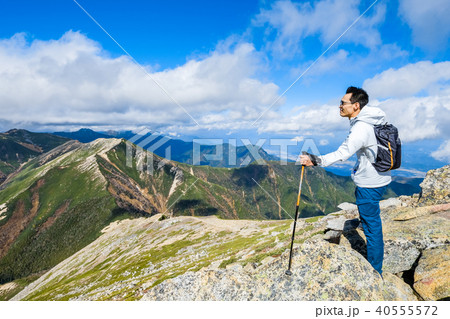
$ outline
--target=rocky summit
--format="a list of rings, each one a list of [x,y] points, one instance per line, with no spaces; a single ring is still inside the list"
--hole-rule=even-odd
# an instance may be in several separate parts
[[[194,273],[190,272],[176,278],[163,282],[149,291],[141,300],[293,300],[406,300],[412,300],[416,299],[411,289],[404,283],[400,283],[390,276],[386,278],[386,285],[381,277],[360,254],[349,248],[328,243],[327,241],[318,238],[306,242],[295,249],[293,256],[292,275],[285,275],[289,256],[285,254],[255,269],[248,267],[243,269],[237,265],[225,270],[205,270]]]
[[[450,165],[434,171],[430,171],[422,184],[424,188],[421,200],[417,196],[386,200],[381,203],[385,245],[384,278],[380,277],[365,259],[365,239],[363,231],[357,228],[358,224],[356,207],[348,204],[340,205],[343,210],[324,218],[316,224],[326,224],[326,230],[324,234],[307,241],[294,251],[292,276],[288,276],[284,274],[288,260],[287,252],[281,256],[256,269],[247,267],[242,269],[237,265],[221,271],[203,270],[195,273],[189,272],[176,278],[168,280],[152,288],[142,299],[147,300],[444,300],[450,298],[450,248],[449,244],[450,226],[449,178]],[[431,204],[438,204],[425,206],[422,201]]]
[[[306,300],[448,300],[450,296],[450,202],[440,188],[446,186],[450,165],[427,174],[422,194],[392,198],[381,202],[385,249],[383,279],[366,260],[365,236],[359,225],[357,208],[350,204],[338,205],[341,210],[327,215],[298,219],[292,263],[292,275],[285,274],[288,265],[289,247],[292,231],[293,220],[234,220],[220,219],[215,216],[184,216],[172,217],[156,214],[148,218],[142,217],[115,221],[102,230],[102,234],[93,242],[39,276],[14,296],[12,300]],[[0,286],[0,292],[15,289],[17,281]]]

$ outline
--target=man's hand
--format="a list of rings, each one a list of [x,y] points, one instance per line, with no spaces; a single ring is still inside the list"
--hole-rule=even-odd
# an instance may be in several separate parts
[[[302,165],[309,166],[314,166],[314,165],[309,156],[307,155],[300,155],[300,162]]]

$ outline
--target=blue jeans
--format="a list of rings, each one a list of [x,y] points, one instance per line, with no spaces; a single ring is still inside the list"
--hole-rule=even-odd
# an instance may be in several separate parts
[[[360,218],[367,241],[367,259],[372,266],[376,270],[382,275],[382,269],[384,250],[384,246],[382,228],[382,224],[380,216],[380,208],[379,203],[387,187],[386,185],[382,187],[374,188],[368,188],[356,187],[355,193],[356,199],[356,203],[358,207]]]

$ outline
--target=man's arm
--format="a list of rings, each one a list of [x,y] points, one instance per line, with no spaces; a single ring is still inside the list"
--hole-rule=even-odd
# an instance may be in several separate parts
[[[349,134],[346,139],[340,147],[334,152],[327,154],[323,156],[317,156],[315,160],[311,158],[311,154],[305,155],[301,155],[300,158],[302,165],[311,166],[322,166],[324,167],[329,166],[339,161],[344,161],[351,157],[357,151],[363,147],[368,136],[366,125],[371,125],[361,122],[357,122],[352,128]]]

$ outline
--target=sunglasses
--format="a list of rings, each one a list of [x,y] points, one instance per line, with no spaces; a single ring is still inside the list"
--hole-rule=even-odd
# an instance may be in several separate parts
[[[346,104],[354,104],[354,103],[346,101],[342,101],[341,99],[340,104],[340,106],[342,106]]]

